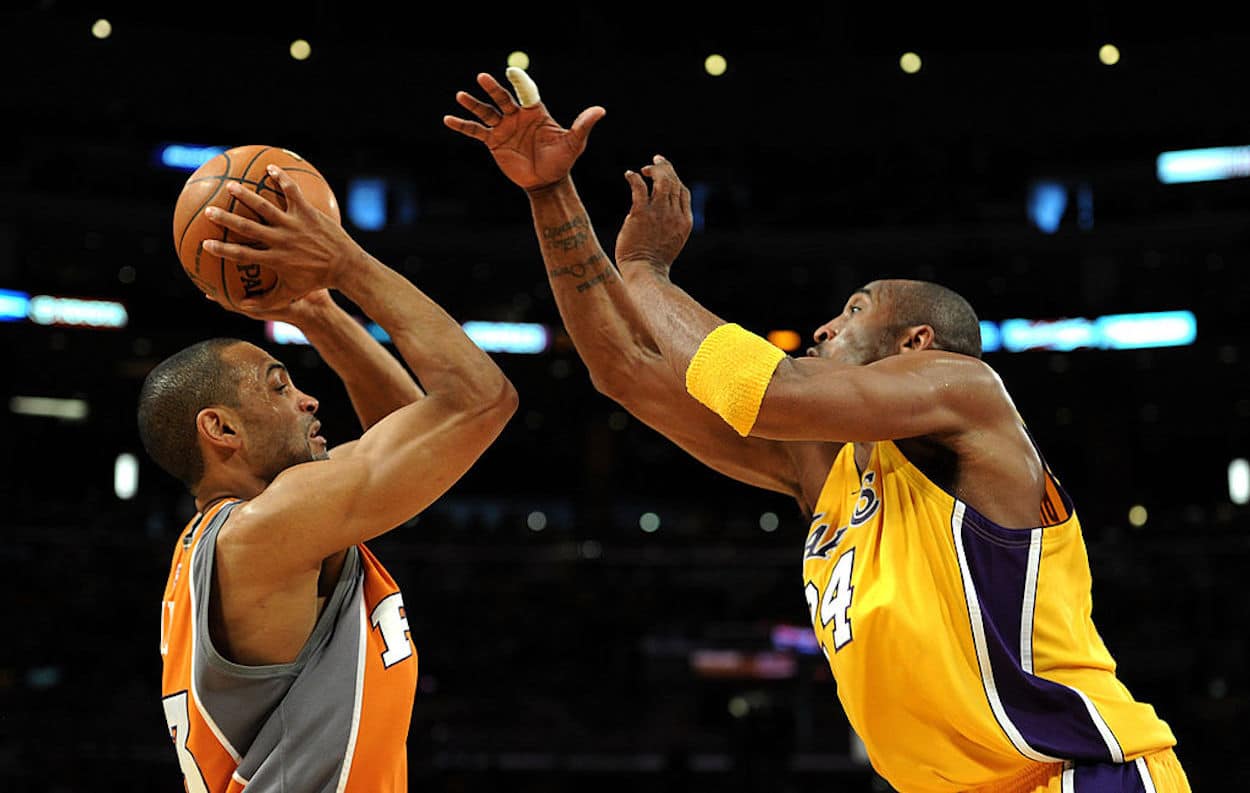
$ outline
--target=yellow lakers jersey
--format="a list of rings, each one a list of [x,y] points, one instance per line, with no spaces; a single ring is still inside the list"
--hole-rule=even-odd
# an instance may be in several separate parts
[[[850,443],[838,454],[820,494],[804,555],[805,592],[816,634],[836,679],[838,696],[875,769],[899,791],[942,793],[965,790],[1023,774],[1038,762],[1124,762],[1176,744],[1172,732],[1149,705],[1136,702],[1115,675],[1115,663],[1091,622],[1091,578],[1080,526],[1070,501],[1050,475],[1038,528],[1005,530],[931,482],[889,441],[878,442],[861,476]]]
[[[161,608],[162,704],[188,793],[228,793],[302,790],[347,793],[405,793],[407,789],[406,741],[417,681],[417,656],[410,637],[402,596],[393,579],[363,544],[349,549],[337,584],[303,649],[292,663],[257,666],[236,665],[216,651],[207,625],[216,536],[240,501],[224,501],[194,517],[176,546]]]

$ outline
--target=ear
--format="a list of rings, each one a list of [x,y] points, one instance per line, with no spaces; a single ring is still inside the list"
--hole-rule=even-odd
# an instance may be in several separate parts
[[[912,352],[929,349],[936,349],[935,340],[935,333],[932,327],[926,324],[909,327],[905,329],[899,341],[899,353]]]
[[[237,415],[227,407],[211,407],[200,410],[196,417],[197,436],[211,446],[226,451],[234,451],[242,446],[241,423]]]

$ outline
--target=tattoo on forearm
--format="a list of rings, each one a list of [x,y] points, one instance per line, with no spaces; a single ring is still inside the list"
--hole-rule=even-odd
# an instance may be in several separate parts
[[[568,251],[583,247],[588,241],[590,237],[590,227],[588,218],[582,215],[573,218],[561,225],[544,227],[541,232],[544,245],[549,248],[562,251]]]
[[[578,292],[583,292],[599,284],[607,281],[611,272],[611,268],[607,267],[600,274],[576,286]]]
[[[606,257],[602,252],[598,252],[581,261],[568,265],[555,268],[548,271],[550,276],[553,278],[569,275],[575,278],[581,278],[596,264]]]

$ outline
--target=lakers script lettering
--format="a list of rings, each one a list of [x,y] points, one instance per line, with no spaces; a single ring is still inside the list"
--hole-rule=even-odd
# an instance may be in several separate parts
[[[850,520],[847,525],[839,527],[829,535],[830,524],[822,520],[826,513],[822,512],[814,516],[805,549],[804,558],[822,558],[827,559],[842,540],[848,529],[864,524],[876,514],[880,507],[880,500],[874,488],[876,475],[875,471],[869,471],[864,474],[858,500]]]

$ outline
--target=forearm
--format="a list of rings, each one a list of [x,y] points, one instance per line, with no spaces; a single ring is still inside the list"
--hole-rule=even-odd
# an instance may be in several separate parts
[[[534,223],[550,285],[565,326],[597,387],[608,392],[617,390],[627,381],[640,356],[658,357],[659,350],[625,288],[621,277],[599,243],[585,208],[571,180],[566,178],[555,185],[529,194]]]
[[[500,399],[512,386],[490,357],[467,337],[459,324],[438,305],[404,277],[362,251],[359,259],[348,268],[336,286],[387,332],[400,354],[431,396],[437,394],[444,400],[482,405]]]
[[[423,397],[423,393],[404,366],[354,319],[331,299],[329,303],[311,309],[297,319],[296,324],[325,361],[343,382],[364,430],[396,410]]]
[[[696,301],[686,292],[671,282],[666,270],[649,262],[637,261],[622,261],[621,268],[630,295],[642,314],[665,360],[684,384],[686,371],[700,344],[707,335],[725,322]]]

